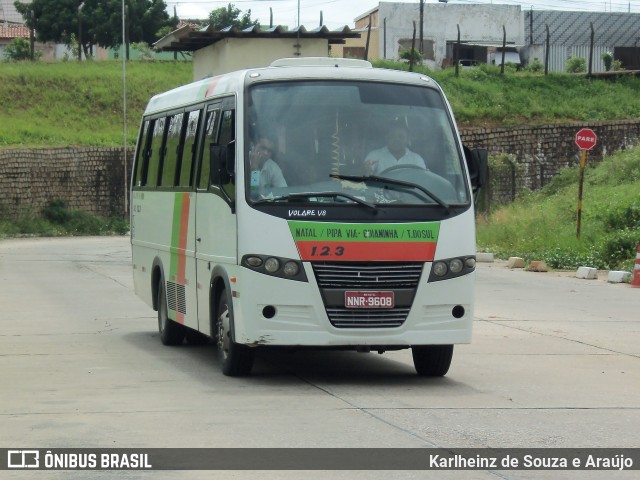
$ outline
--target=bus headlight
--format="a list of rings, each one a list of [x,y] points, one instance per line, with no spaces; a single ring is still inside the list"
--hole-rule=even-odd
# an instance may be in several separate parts
[[[448,269],[446,263],[439,261],[440,262],[436,262],[433,266],[433,274],[440,277],[446,275]]]
[[[275,258],[273,257],[269,257],[265,262],[264,266],[266,271],[270,273],[275,273],[279,270],[280,266],[280,262]]]
[[[298,274],[299,270],[297,263],[293,261],[288,261],[290,262],[285,263],[283,270],[284,274],[289,277],[292,277]]]
[[[463,276],[475,271],[476,261],[475,256],[466,256],[468,257],[452,258],[439,260],[433,263],[431,269],[428,282],[431,282],[445,280]]]
[[[259,257],[255,256],[250,256],[245,258],[245,260],[246,264],[252,267],[258,267],[262,265],[263,264],[263,260]]]
[[[463,263],[460,259],[456,258],[449,263],[450,272],[455,274],[461,272],[463,268]]]
[[[258,273],[275,277],[291,280],[304,282],[308,281],[306,274],[301,261],[294,259],[256,254],[245,254],[239,263],[243,267]]]

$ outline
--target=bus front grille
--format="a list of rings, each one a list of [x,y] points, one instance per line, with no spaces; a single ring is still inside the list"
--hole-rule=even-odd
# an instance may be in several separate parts
[[[364,289],[397,288],[416,288],[422,272],[423,263],[408,263],[379,262],[375,263],[312,263],[317,282],[320,288],[360,288]]]
[[[410,309],[409,307],[398,307],[391,310],[359,309],[358,310],[343,308],[333,308],[327,307],[326,310],[332,325],[337,328],[392,328],[401,326],[405,321]]]
[[[332,325],[337,328],[396,328],[402,326],[408,316],[423,269],[423,263],[371,262],[357,263],[312,263],[316,280],[320,288],[328,318]],[[373,308],[345,308],[345,292],[352,290],[363,291],[393,291],[395,298],[395,306],[389,309]]]

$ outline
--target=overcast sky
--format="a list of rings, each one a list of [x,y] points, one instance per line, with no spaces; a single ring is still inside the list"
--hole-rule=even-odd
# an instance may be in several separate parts
[[[179,18],[206,18],[211,10],[233,4],[243,12],[251,9],[251,18],[259,20],[262,25],[269,25],[270,8],[273,9],[273,23],[295,27],[298,23],[298,3],[300,6],[300,23],[309,29],[319,26],[320,14],[322,10],[324,23],[331,29],[338,28],[347,25],[352,27],[356,17],[376,7],[380,1],[372,0],[236,0],[221,1],[199,0],[165,0],[171,16],[175,5]],[[581,11],[616,12],[627,12],[640,13],[640,0],[516,0],[450,0],[450,4],[500,4],[519,5],[524,9],[557,9]],[[402,3],[414,3],[418,9],[419,0],[406,0]],[[428,3],[437,3],[437,0],[424,0]]]

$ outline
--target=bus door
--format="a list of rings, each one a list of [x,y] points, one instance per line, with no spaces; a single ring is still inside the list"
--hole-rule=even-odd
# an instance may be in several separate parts
[[[210,307],[210,287],[213,271],[217,267],[233,266],[237,265],[237,231],[235,209],[235,182],[230,176],[221,178],[211,175],[210,168],[211,151],[217,147],[226,146],[235,139],[235,100],[231,98],[223,101],[208,105],[205,115],[205,128],[199,172],[197,180],[196,207],[196,246],[199,323],[199,330],[212,336],[209,313]],[[234,162],[235,158],[228,161]]]

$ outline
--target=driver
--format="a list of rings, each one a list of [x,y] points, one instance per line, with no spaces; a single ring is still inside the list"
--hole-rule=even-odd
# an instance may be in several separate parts
[[[394,124],[387,133],[386,138],[387,145],[382,148],[374,150],[368,153],[364,161],[364,166],[365,174],[371,175],[378,174],[391,167],[398,165],[414,165],[426,170],[426,164],[422,157],[408,148],[409,140],[409,134],[407,128],[401,124]]]

